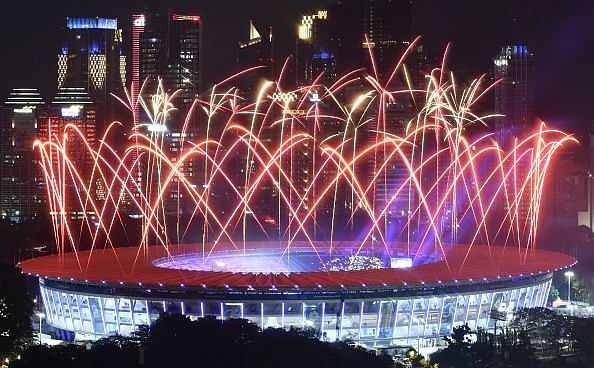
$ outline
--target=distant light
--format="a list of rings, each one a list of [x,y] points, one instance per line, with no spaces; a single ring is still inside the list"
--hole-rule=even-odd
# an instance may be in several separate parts
[[[272,97],[273,101],[278,102],[283,102],[286,104],[295,101],[297,98],[297,94],[294,92],[275,92]]]
[[[22,108],[17,108],[13,109],[13,112],[19,114],[23,114],[32,113],[35,107],[32,107],[26,106]]]
[[[576,275],[575,274],[573,271],[567,271],[566,273],[565,271],[565,276],[570,278]]]
[[[62,108],[61,111],[62,117],[79,117],[80,113],[80,111],[83,107],[79,105],[70,105],[72,106]]]
[[[393,268],[408,268],[412,267],[413,263],[413,259],[408,257],[404,258],[397,258],[395,257],[390,259],[390,267]]]
[[[501,58],[497,58],[499,59],[495,59],[494,62],[496,66],[507,66],[508,62],[507,63],[507,59]]]
[[[318,93],[316,92],[312,92],[310,95],[309,101],[312,102],[320,102],[321,100]]]
[[[134,18],[133,24],[134,26],[139,27],[144,27],[145,25],[145,19],[143,15],[142,17],[135,19]]]
[[[148,124],[147,127],[148,131],[154,133],[163,133],[167,131],[167,127],[163,124]]]

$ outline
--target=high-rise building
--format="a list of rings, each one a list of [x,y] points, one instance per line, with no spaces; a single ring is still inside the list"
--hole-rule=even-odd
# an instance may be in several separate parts
[[[237,68],[240,72],[255,67],[261,67],[244,73],[236,82],[241,94],[244,98],[251,99],[255,98],[264,80],[273,80],[274,76],[274,54],[272,30],[269,26],[262,33],[250,20],[249,31],[249,40],[238,42]]]
[[[552,164],[550,179],[546,185],[545,189],[545,196],[547,200],[543,202],[543,208],[542,225],[545,229],[548,226],[553,226],[557,228],[566,228],[575,227],[582,224],[579,219],[583,221],[584,217],[583,213],[587,213],[589,209],[589,190],[588,185],[591,180],[588,174],[588,163],[579,150],[574,150],[575,146],[558,152]]]
[[[149,85],[143,93],[149,95],[156,90],[156,84],[159,78],[166,92],[171,93],[179,90],[175,104],[184,117],[200,91],[201,79],[201,51],[202,23],[198,15],[183,15],[175,13],[170,9],[151,9],[147,8],[140,13],[134,14],[132,20],[132,89],[134,96],[139,94],[142,83],[146,80]],[[137,108],[134,119],[137,125],[141,119],[140,112]]]
[[[202,57],[201,51],[202,33],[202,23],[199,15],[178,14],[167,8],[146,8],[132,16],[132,83],[131,87],[133,98],[139,96],[146,101],[157,91],[159,82],[163,91],[171,95],[176,93],[173,103],[177,110],[167,117],[167,129],[164,133],[169,151],[176,151],[182,147],[176,146],[183,134],[189,136],[195,134],[195,123],[182,134],[182,126],[191,107],[199,93],[202,81],[201,71]],[[181,194],[175,187],[167,195],[172,199],[167,202],[167,213],[184,212],[179,206]],[[149,169],[141,162],[134,174],[137,184],[143,187],[143,177]],[[138,125],[148,117],[140,108],[140,104],[136,104],[133,113],[134,124]],[[187,176],[192,176],[192,163],[190,161],[180,169]],[[138,152],[132,152],[132,159],[136,159]],[[144,82],[146,87],[141,91]],[[192,114],[194,120],[197,114]]]
[[[88,175],[92,172],[93,157],[87,148],[87,143],[91,148],[95,148],[97,140],[96,136],[97,126],[97,108],[84,88],[64,87],[59,90],[51,104],[39,109],[38,115],[39,121],[39,131],[38,136],[41,141],[53,141],[62,142],[63,133],[67,133],[67,155],[72,158],[71,164],[77,171],[83,180],[91,179]],[[73,219],[82,219],[84,214],[77,204],[76,191],[70,191],[71,198],[67,198],[69,217]],[[72,129],[66,130],[67,125],[73,125],[80,133],[76,132]],[[58,163],[53,161],[51,164],[57,167]],[[87,193],[78,193],[84,197]],[[58,155],[53,158],[57,160]]]
[[[110,121],[117,119],[117,114],[119,103],[111,94],[122,96],[124,86],[126,82],[126,59],[122,47],[122,30],[118,28],[117,19],[93,17],[95,18],[67,18],[58,50],[57,83],[58,90],[62,88],[83,88],[97,107],[97,117],[98,129],[101,133]]]
[[[323,73],[320,83],[329,84],[339,76],[362,67],[382,85],[387,82],[404,51],[410,46],[411,28],[411,6],[409,1],[371,0],[345,0],[329,6],[326,10],[303,16],[298,26],[296,58],[297,85],[302,86],[311,84]],[[380,159],[376,157],[369,160],[368,165],[361,165],[358,176],[375,182],[370,192],[374,203],[379,208],[385,207],[386,203],[391,202],[387,216],[408,219],[410,207],[414,207],[415,199],[404,193],[396,198],[392,198],[399,182],[408,175],[407,169],[396,159],[390,163],[384,175],[374,178],[377,169],[376,164]],[[399,95],[395,100],[386,104],[383,111],[369,111],[371,120],[360,129],[357,139],[358,144],[366,145],[380,138],[376,131],[385,131],[401,135],[416,111],[410,95]],[[417,44],[411,51],[406,61],[410,87],[420,89],[424,88],[425,76],[430,69],[424,45]],[[347,215],[356,208],[355,199],[352,193],[341,193],[339,188],[337,194],[339,206],[331,210],[340,216]],[[315,126],[320,128],[315,133],[319,140],[335,133],[333,118],[323,117]],[[390,81],[390,89],[405,89],[409,86],[399,74]],[[307,179],[308,173],[316,172],[296,161],[292,171]],[[356,96],[367,89],[361,84],[354,83],[346,91],[347,95]],[[384,154],[378,150],[378,155]]]
[[[409,1],[401,0],[345,0],[328,7],[328,17],[332,48],[330,53],[336,56],[338,75],[365,65],[371,73],[373,67],[368,55],[369,49],[373,49],[376,70],[380,77],[391,71],[411,37],[411,5]]]
[[[495,113],[502,115],[495,119],[494,124],[496,138],[500,145],[506,147],[513,144],[513,139],[527,130],[530,129],[535,119],[535,71],[534,56],[526,46],[508,46],[501,49],[500,53],[494,60],[494,79],[499,81],[495,88]]]
[[[511,150],[516,139],[520,137],[533,127],[536,119],[535,108],[535,74],[534,57],[525,46],[507,46],[502,48],[499,54],[494,60],[494,79],[499,82],[495,87],[495,113],[500,115],[494,121],[495,139],[500,146],[507,150]],[[520,158],[515,165],[514,178],[510,177],[507,184],[510,188],[517,187],[517,183],[529,183],[530,167],[529,158]],[[528,196],[520,192],[516,194],[510,194],[510,201],[516,202],[518,218],[521,224],[535,214],[530,212],[531,206]]]
[[[0,214],[1,218],[19,222],[26,219],[36,218],[42,215],[44,211],[43,179],[36,152],[34,152],[33,145],[36,139],[39,125],[38,110],[44,103],[37,89],[23,88],[17,88],[12,90],[9,96],[0,109]]]
[[[586,187],[586,195],[587,197],[585,202],[586,208],[581,210],[578,214],[578,225],[584,225],[592,229],[594,228],[594,123],[587,138],[586,153],[585,163],[586,163],[585,173]]]
[[[313,14],[303,15],[300,23],[298,27],[298,35],[295,56],[296,84],[300,86],[312,84],[318,77],[323,76],[319,83],[336,79],[336,59],[335,54],[331,52],[331,44],[328,20],[328,12],[325,10],[320,10]]]

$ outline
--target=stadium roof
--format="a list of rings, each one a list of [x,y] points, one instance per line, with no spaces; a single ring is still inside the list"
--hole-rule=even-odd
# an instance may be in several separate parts
[[[26,273],[52,279],[69,280],[86,283],[141,284],[145,286],[154,285],[163,285],[175,287],[267,288],[289,289],[294,288],[340,288],[344,287],[369,288],[382,286],[411,287],[429,284],[453,284],[495,280],[545,274],[574,265],[577,261],[569,255],[543,250],[531,250],[526,253],[515,248],[479,246],[470,247],[457,245],[449,248],[447,252],[447,263],[444,259],[437,262],[417,265],[404,269],[389,268],[349,271],[283,273],[277,274],[180,270],[157,267],[151,262],[168,255],[164,249],[156,246],[140,249],[136,247],[96,250],[92,254],[88,251],[41,257],[21,262],[17,265]],[[179,255],[202,250],[195,246],[173,246],[170,250],[170,255]]]

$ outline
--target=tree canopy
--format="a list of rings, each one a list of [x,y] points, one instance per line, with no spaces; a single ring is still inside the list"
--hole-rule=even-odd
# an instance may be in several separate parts
[[[301,368],[310,366],[383,368],[392,367],[392,358],[385,356],[378,356],[359,347],[353,347],[343,342],[326,343],[316,338],[314,331],[293,329],[288,331],[281,329],[267,329],[261,332],[258,326],[244,319],[217,320],[213,316],[194,320],[178,314],[164,314],[149,328],[145,328],[130,337],[115,336],[97,341],[89,349],[77,347],[63,347],[53,348],[33,346],[25,351],[20,361],[14,363],[16,368],[40,367],[81,368],[108,367],[113,368],[156,367],[181,366],[190,368],[208,366],[217,367],[276,368],[280,367]]]
[[[0,357],[8,358],[20,352],[31,340],[33,336],[33,330],[31,324],[31,318],[34,306],[32,298],[28,293],[25,284],[25,278],[19,269],[12,266],[0,263]]]

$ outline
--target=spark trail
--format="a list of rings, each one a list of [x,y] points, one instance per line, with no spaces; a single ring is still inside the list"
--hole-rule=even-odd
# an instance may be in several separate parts
[[[278,81],[268,81],[258,89],[255,96],[244,96],[232,83],[243,76],[242,72],[212,87],[207,95],[197,99],[186,119],[180,119],[174,106],[176,92],[168,93],[159,80],[154,93],[147,98],[145,85],[138,96],[128,95],[124,102],[133,113],[138,105],[143,107],[146,123],[131,127],[125,147],[111,144],[114,132],[127,124],[113,123],[96,146],[87,143],[84,131],[70,124],[35,143],[44,176],[57,253],[122,246],[122,237],[114,238],[114,229],[125,229],[130,217],[141,220],[137,260],[150,245],[161,245],[165,250],[192,239],[202,244],[204,260],[221,246],[230,247],[241,257],[248,239],[276,239],[285,249],[282,255],[290,255],[292,242],[305,241],[316,252],[316,240],[325,240],[331,252],[334,241],[349,239],[358,252],[367,243],[381,247],[392,241],[407,242],[410,255],[430,249],[447,259],[447,247],[460,241],[473,246],[503,245],[517,248],[518,257],[527,259],[537,243],[538,228],[548,169],[558,148],[575,139],[561,131],[549,128],[542,122],[508,147],[500,147],[486,128],[494,115],[479,116],[472,109],[493,85],[484,87],[482,77],[472,81],[467,89],[460,89],[451,74],[448,80],[440,68],[426,75],[424,86],[414,89],[404,62],[406,53],[384,82],[376,71],[366,74],[361,70],[351,72],[328,86],[318,83],[288,91],[282,89]],[[70,144],[82,140],[84,152],[74,152]],[[78,261],[82,270],[92,261],[92,251],[88,259]]]

